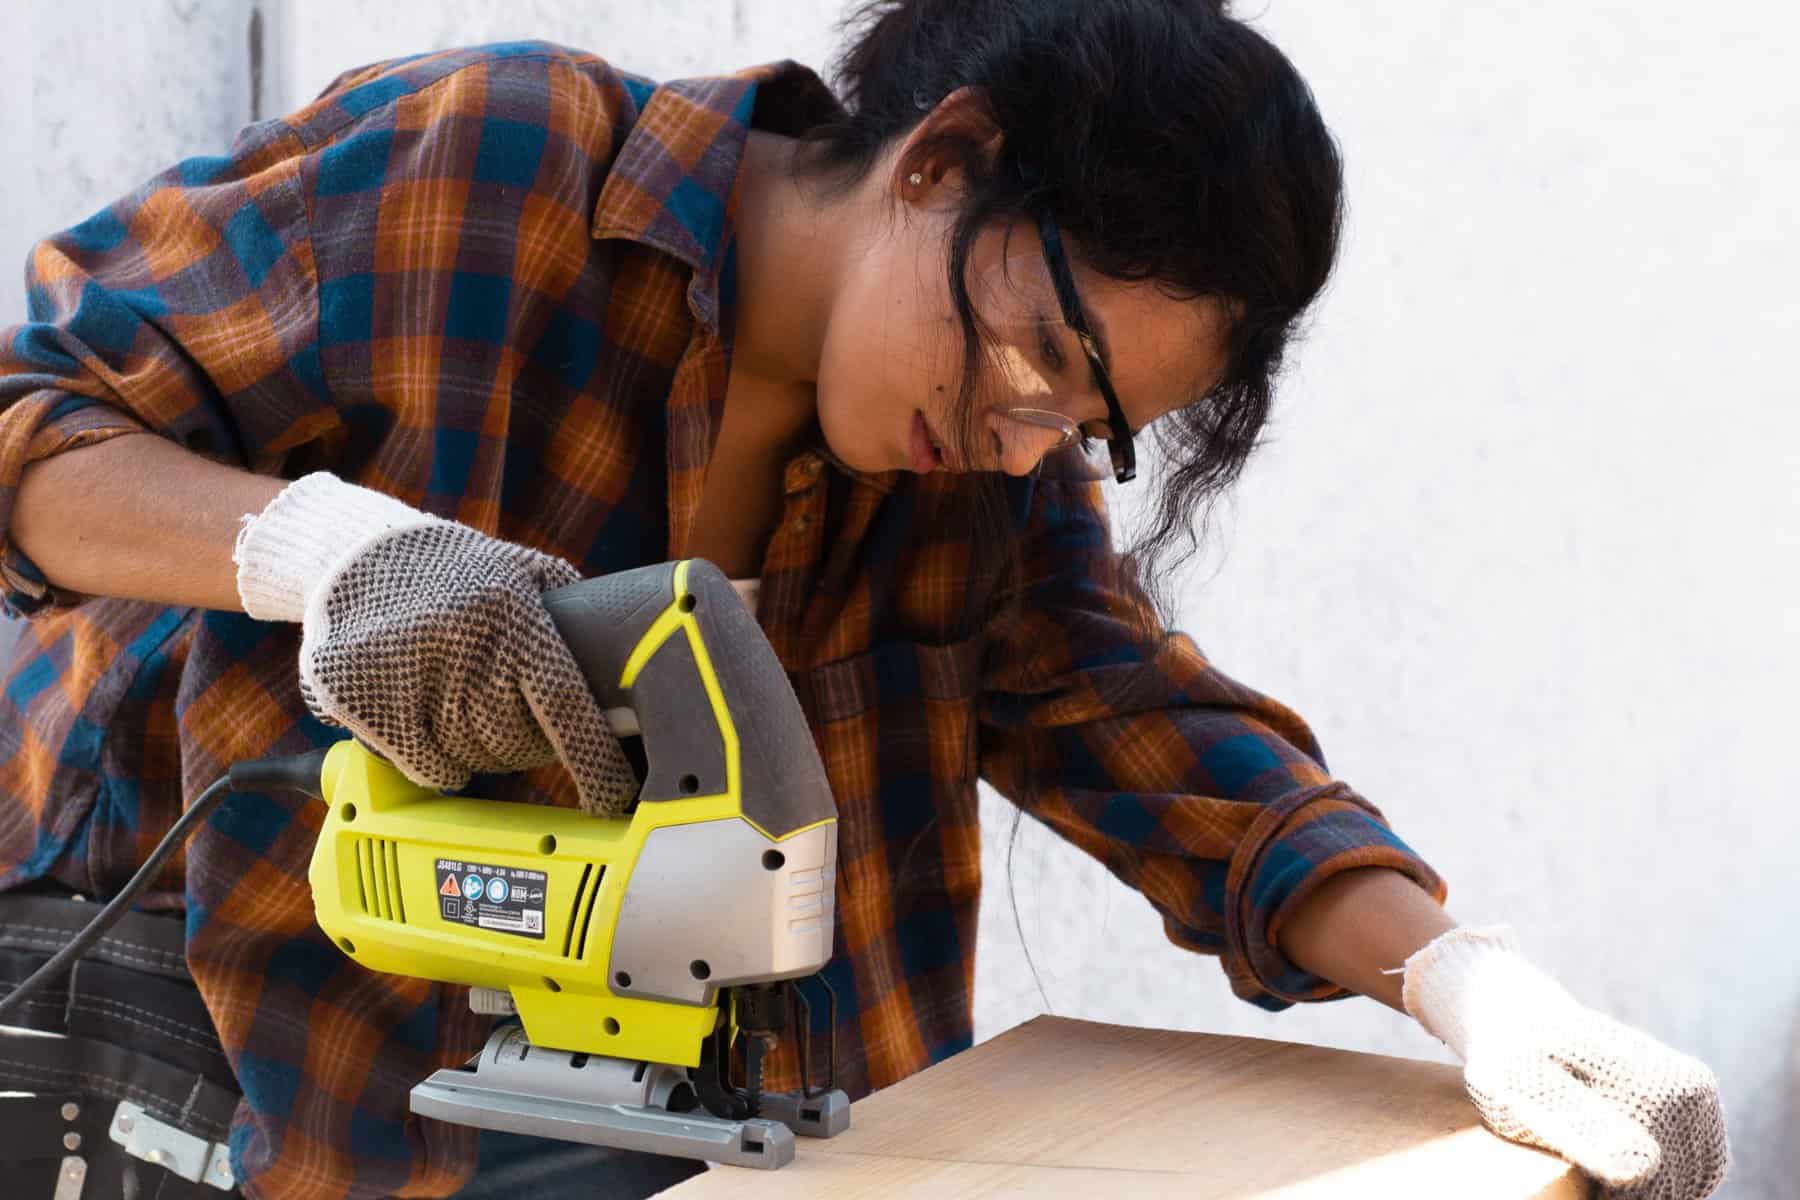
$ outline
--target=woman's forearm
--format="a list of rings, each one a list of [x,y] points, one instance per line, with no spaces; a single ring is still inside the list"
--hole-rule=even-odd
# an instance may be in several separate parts
[[[241,515],[260,511],[288,482],[217,463],[158,435],[131,432],[34,462],[24,470],[10,520],[10,537],[54,585],[89,595],[123,597],[212,609],[242,611],[232,554]]]
[[[1361,868],[1334,875],[1306,898],[1277,934],[1278,946],[1296,965],[1362,995],[1369,996],[1401,1012],[1401,974],[1383,975],[1381,970],[1399,967],[1412,953],[1458,923],[1431,896],[1401,872],[1387,868]]]

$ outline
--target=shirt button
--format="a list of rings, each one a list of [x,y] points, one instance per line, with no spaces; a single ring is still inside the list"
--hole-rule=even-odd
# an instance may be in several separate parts
[[[815,458],[808,458],[790,464],[785,475],[785,490],[791,493],[796,493],[807,490],[816,483],[820,472],[820,462]]]

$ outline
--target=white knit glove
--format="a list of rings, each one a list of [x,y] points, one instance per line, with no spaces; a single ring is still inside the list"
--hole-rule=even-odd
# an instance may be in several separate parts
[[[1600,1200],[1693,1200],[1710,1195],[1725,1178],[1730,1157],[1716,1076],[1704,1064],[1575,1001],[1566,990],[1522,956],[1510,925],[1450,929],[1410,956],[1404,965],[1403,1006],[1426,1030],[1447,1044],[1465,1063],[1465,1086],[1487,1125],[1500,1136],[1557,1153],[1596,1178]]]
[[[613,815],[623,810],[638,788],[635,772],[541,599],[543,592],[580,580],[579,571],[559,558],[417,510],[393,498],[319,471],[288,484],[260,513],[243,516],[234,551],[239,595],[250,617],[301,622],[300,691],[319,720],[348,730],[417,784],[447,790],[462,788],[473,773],[522,771],[560,760],[572,774],[584,811]]]

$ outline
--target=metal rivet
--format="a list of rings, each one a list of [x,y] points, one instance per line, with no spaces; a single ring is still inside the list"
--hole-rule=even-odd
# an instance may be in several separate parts
[[[63,1140],[63,1144],[66,1150],[74,1151],[80,1148],[82,1139],[80,1133],[70,1132],[64,1135]]]
[[[64,1120],[72,1121],[78,1118],[80,1114],[79,1106],[72,1102],[62,1104],[60,1112]]]

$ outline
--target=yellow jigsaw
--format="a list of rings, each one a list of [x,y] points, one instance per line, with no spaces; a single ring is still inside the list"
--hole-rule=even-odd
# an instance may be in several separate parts
[[[318,923],[346,954],[373,970],[472,986],[476,1010],[508,1016],[469,1066],[436,1072],[411,1092],[413,1112],[475,1126],[754,1167],[778,1167],[792,1160],[795,1135],[831,1137],[848,1127],[848,1098],[836,1086],[836,999],[821,976],[832,1031],[823,1085],[813,1087],[812,1003],[797,982],[820,971],[833,950],[837,812],[806,718],[773,649],[724,574],[704,559],[686,559],[590,579],[545,594],[544,602],[639,773],[639,793],[622,817],[604,818],[564,809],[447,794],[417,785],[352,738],[325,754],[320,787],[329,810],[309,870]],[[768,1093],[760,1085],[763,1054],[791,1028],[798,1034],[803,1083],[800,1092]]]

